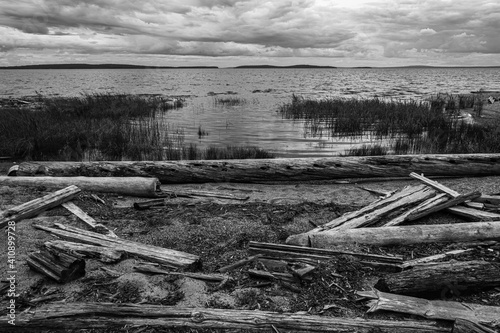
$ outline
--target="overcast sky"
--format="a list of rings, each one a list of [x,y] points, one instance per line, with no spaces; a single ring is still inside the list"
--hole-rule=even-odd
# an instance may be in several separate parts
[[[169,66],[211,65],[226,67],[247,64],[267,64],[282,65],[305,64],[340,66],[461,65],[475,66],[500,65],[500,0],[346,0],[276,0],[272,1],[256,0],[240,1],[230,0],[16,0],[0,0],[0,66],[48,63],[119,63]]]

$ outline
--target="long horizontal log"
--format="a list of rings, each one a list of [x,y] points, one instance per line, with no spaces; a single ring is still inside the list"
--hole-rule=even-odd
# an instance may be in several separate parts
[[[99,246],[107,247],[117,251],[122,251],[156,263],[163,264],[172,267],[189,267],[199,265],[199,257],[195,255],[183,252],[145,244],[118,238],[113,238],[100,234],[60,224],[55,224],[59,229],[36,225],[34,227],[48,232],[59,237],[70,241]]]
[[[0,229],[6,226],[11,221],[17,221],[35,216],[46,210],[57,206],[65,202],[73,199],[77,194],[81,192],[81,189],[73,185],[54,192],[40,198],[35,199],[7,210],[0,213]]]
[[[306,332],[354,332],[365,333],[377,331],[383,333],[416,333],[451,332],[451,325],[434,321],[413,321],[375,320],[356,318],[355,319],[262,311],[169,307],[171,306],[104,303],[56,303],[40,307],[28,312],[24,312],[16,317],[15,332],[30,332],[46,330],[66,331],[70,329],[107,329],[122,330],[124,326],[133,327],[144,327],[167,329],[172,328],[217,329],[243,329],[257,331],[270,330],[273,325],[278,329]],[[9,324],[7,320],[1,320],[0,325],[0,331],[12,330],[13,326]]]
[[[174,161],[155,161],[83,162],[22,162],[17,171],[17,176],[34,176],[38,175],[57,176],[124,176],[157,177],[163,184],[170,183],[231,182],[299,181],[308,180],[326,180],[342,178],[387,177],[407,177],[410,172],[424,173],[428,176],[459,176],[500,175],[500,154],[444,154],[440,155],[399,155],[347,157],[280,159],[230,160]]]
[[[71,177],[54,177],[40,176],[24,177],[0,176],[0,185],[31,186],[44,186],[48,188],[60,188],[72,185],[78,186],[80,189],[94,192],[113,193],[141,197],[157,197],[162,195],[159,179],[143,177],[86,177],[75,175]]]
[[[464,262],[452,261],[418,265],[411,269],[397,273],[388,275],[378,281],[375,287],[380,290],[403,295],[414,295],[412,296],[426,295],[434,297],[445,297],[456,296],[484,289],[500,286],[500,276],[497,274],[500,268],[500,264],[483,261],[466,261]]]
[[[362,228],[334,231],[336,230],[329,230],[322,232],[307,234],[306,243],[304,240],[303,234],[293,235],[288,238],[286,243],[291,245],[308,246],[316,248],[333,248],[338,245],[353,244],[358,243],[382,246],[442,242],[470,242],[492,240],[500,240],[500,221],[491,221],[489,222],[461,223],[450,224],[428,225],[399,226],[372,228]]]
[[[101,261],[105,263],[114,263],[120,261],[125,253],[124,251],[115,250],[111,248],[100,246],[70,242],[66,241],[58,240],[52,240],[54,241],[49,241],[44,244],[47,248],[62,251],[69,253],[75,253],[82,256],[90,258],[96,258]]]
[[[360,291],[355,294],[372,300],[368,304],[369,308],[368,313],[379,311],[390,311],[416,315],[429,319],[435,319],[455,321],[457,319],[463,319],[500,328],[500,307],[494,306],[488,306],[477,304],[451,301],[435,300],[430,301],[425,299],[382,292],[376,290],[372,291]]]

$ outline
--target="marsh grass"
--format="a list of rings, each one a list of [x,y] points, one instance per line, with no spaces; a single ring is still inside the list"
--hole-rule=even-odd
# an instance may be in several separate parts
[[[359,138],[369,136],[375,138],[374,144],[345,150],[344,155],[355,155],[359,156],[389,154],[450,153],[498,152],[500,148],[499,123],[494,123],[484,126],[468,123],[458,118],[460,105],[475,109],[477,116],[482,111],[482,102],[481,96],[458,96],[447,94],[440,94],[427,101],[399,101],[375,99],[336,99],[314,100],[301,98],[294,95],[291,102],[282,105],[278,110],[285,118],[303,121],[306,135],[317,137],[326,136],[330,138],[342,139],[349,138],[354,141]]]
[[[0,156],[11,156],[17,159],[34,160],[166,160],[197,159],[207,154],[195,146],[184,144],[184,130],[170,126],[161,114],[172,108],[180,107],[183,103],[158,97],[127,95],[94,94],[67,98],[47,98],[39,95],[36,109],[22,108],[0,108]],[[236,155],[233,147],[225,153],[221,152],[217,154],[210,153],[212,157],[222,156],[229,158]],[[257,156],[253,148],[248,148],[247,156]]]
[[[214,97],[214,105],[219,106],[221,105],[226,106],[234,106],[243,105],[247,103],[247,101],[245,98],[233,97]]]

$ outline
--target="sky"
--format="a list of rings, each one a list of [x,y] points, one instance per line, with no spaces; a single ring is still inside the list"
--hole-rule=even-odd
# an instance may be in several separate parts
[[[345,67],[364,66],[399,66],[420,65],[443,66],[500,66],[500,0],[340,0],[246,0],[82,0],[0,0],[0,66],[64,63],[111,63],[156,66],[211,66],[228,67],[259,64],[282,65],[308,64]]]

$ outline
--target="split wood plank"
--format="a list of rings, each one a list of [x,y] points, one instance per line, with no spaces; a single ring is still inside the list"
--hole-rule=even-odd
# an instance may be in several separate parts
[[[234,263],[223,267],[218,270],[221,273],[225,273],[242,266],[246,264],[254,261],[263,256],[260,254],[258,254],[247,258],[245,258]]]
[[[403,295],[425,295],[443,297],[449,296],[450,293],[454,295],[500,286],[500,276],[497,274],[500,268],[500,264],[489,262],[475,260],[477,261],[466,261],[462,262],[454,261],[420,264],[412,269],[393,274],[387,275],[379,280],[374,287],[380,290]]]
[[[478,323],[463,319],[456,319],[453,328],[452,333],[498,333],[498,331],[497,330],[493,330],[489,328],[484,325]]]
[[[440,191],[441,192],[445,193],[452,197],[456,197],[460,195],[461,194],[437,182],[427,178],[414,172],[410,173],[410,177],[417,179],[426,184]]]
[[[162,196],[175,197],[184,197],[188,198],[199,197],[210,197],[224,199],[244,201],[248,200],[250,196],[240,196],[229,194],[223,194],[215,192],[205,191],[163,191],[164,195]]]
[[[449,257],[458,255],[466,253],[475,250],[473,249],[457,249],[459,250],[454,250],[450,251],[440,254],[409,260],[405,261],[402,265],[402,268],[406,269],[407,268],[412,267],[423,264],[435,261]]]
[[[38,307],[35,311],[24,312],[16,316],[16,331],[30,332],[44,330],[57,330],[62,331],[84,329],[106,329],[121,330],[125,327],[146,327],[162,329],[181,328],[206,329],[232,329],[255,330],[261,331],[270,329],[272,324],[278,329],[308,332],[350,332],[367,333],[375,331],[382,333],[451,333],[451,324],[436,321],[424,320],[413,321],[379,320],[356,318],[344,318],[263,311],[243,310],[192,308],[142,304],[90,303],[53,303]],[[0,325],[0,331],[11,330],[12,326],[5,320],[1,320]]]
[[[322,232],[307,234],[307,238],[302,237],[303,234],[290,236],[285,242],[290,245],[309,246],[315,248],[321,248],[325,249],[334,248],[339,245],[353,244],[357,243],[362,244],[369,244],[381,246],[414,244],[438,242],[469,242],[493,240],[495,241],[500,240],[500,221],[492,221],[488,222],[480,222],[428,225],[396,226],[376,228],[360,228],[344,230],[329,230]]]
[[[46,210],[57,206],[65,202],[73,199],[77,194],[81,192],[81,189],[73,185],[71,185],[63,189],[56,191],[45,196],[28,202],[4,211],[0,217],[0,228],[6,227],[9,221],[18,221],[35,216]]]
[[[500,328],[500,307],[461,302],[437,300],[430,300],[414,297],[382,292],[376,290],[371,291],[359,291],[355,294],[370,299],[368,306],[371,306],[367,313],[372,313],[378,311],[390,311],[409,314],[416,315],[429,319],[447,320],[454,321],[458,319],[462,319],[494,327]]]
[[[449,212],[463,217],[470,221],[493,221],[500,220],[500,214],[495,213],[462,206],[456,206],[454,207],[447,208],[448,213]]]
[[[172,267],[189,267],[198,265],[200,258],[195,255],[183,252],[135,242],[118,238],[113,238],[97,233],[77,228],[56,223],[56,227],[60,229],[51,228],[39,225],[35,225],[36,228],[46,231],[61,238],[74,242],[106,247],[119,251],[123,251],[129,254],[134,255],[147,260]]]
[[[75,254],[89,258],[96,258],[100,261],[106,263],[114,263],[120,261],[125,253],[124,251],[117,250],[107,247],[85,244],[71,242],[60,240],[53,240],[45,243],[44,245],[50,249],[54,249],[72,254]]]
[[[483,194],[480,198],[475,199],[474,201],[484,203],[488,203],[494,205],[500,205],[500,195],[487,195]]]
[[[69,202],[62,203],[62,206],[75,215],[93,229],[93,231],[101,233],[101,232],[109,237],[118,238],[118,237],[114,232],[110,230],[105,226],[99,223],[79,207],[71,201],[67,201]]]

